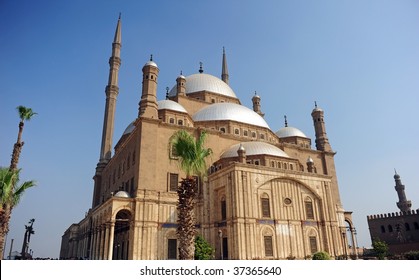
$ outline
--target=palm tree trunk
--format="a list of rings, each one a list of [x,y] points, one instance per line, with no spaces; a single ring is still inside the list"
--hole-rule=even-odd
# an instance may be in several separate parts
[[[11,161],[11,163],[9,169],[12,170],[16,170],[22,148],[24,144],[25,143],[21,141],[21,138],[24,126],[24,122],[22,121],[20,121],[19,125],[19,129],[17,141],[14,145]]]
[[[3,204],[1,209],[0,212],[0,222],[1,220],[0,229],[0,259],[3,259],[3,254],[5,247],[5,239],[7,234],[9,230],[9,223],[11,215],[11,210],[12,210],[9,205],[5,204]]]
[[[187,178],[182,180],[178,188],[178,199],[179,199],[177,208],[178,212],[178,225],[177,232],[179,243],[179,259],[184,260],[192,260],[194,259],[196,227],[195,212],[195,199],[197,186],[194,178]]]

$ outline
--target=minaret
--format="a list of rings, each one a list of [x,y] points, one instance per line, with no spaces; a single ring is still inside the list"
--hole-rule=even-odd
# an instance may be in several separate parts
[[[157,65],[153,60],[152,54],[150,60],[144,65],[142,69],[143,75],[142,88],[142,92],[141,99],[139,103],[139,112],[138,117],[143,117],[147,118],[158,119],[157,91],[157,80],[159,72]]]
[[[99,161],[97,165],[95,174],[93,178],[94,180],[94,187],[92,203],[92,209],[100,204],[100,198],[102,190],[102,172],[108,162],[111,158],[112,150],[112,140],[114,129],[114,123],[116,103],[116,98],[119,92],[118,83],[118,74],[121,63],[120,55],[121,47],[121,15],[119,15],[118,21],[112,46],[112,55],[109,60],[110,69],[109,72],[108,84],[105,89],[106,97],[105,111],[104,118],[101,149]]]
[[[225,52],[225,48],[223,46],[223,50],[222,65],[222,73],[221,77],[222,81],[223,81],[227,84],[229,84],[229,77],[227,65],[227,61]]]
[[[258,96],[255,90],[255,94],[252,99],[253,105],[253,111],[259,114],[260,116],[264,117],[264,113],[261,112],[261,108],[260,101],[261,99],[259,95]]]
[[[317,150],[324,151],[329,151],[331,152],[332,150],[327,137],[324,119],[324,111],[321,109],[317,107],[317,103],[315,101],[315,107],[313,110],[311,114],[313,119],[315,131],[315,135],[316,139],[315,141]]]
[[[187,96],[186,95],[186,79],[184,75],[183,77],[182,70],[179,76],[178,76],[176,80],[177,84],[177,95]]]
[[[395,188],[397,192],[399,200],[399,202],[397,202],[397,207],[403,212],[407,212],[411,210],[411,208],[412,204],[410,200],[407,200],[405,192],[405,187],[402,183],[399,175],[398,175],[396,171],[394,177],[396,185]]]
[[[106,101],[104,119],[102,137],[101,151],[100,156],[100,162],[106,162],[110,160],[112,151],[112,141],[114,129],[114,124],[116,103],[116,99],[119,92],[118,83],[118,74],[121,63],[120,55],[121,47],[121,15],[119,17],[112,46],[112,55],[109,60],[110,69],[109,72],[108,84],[105,89],[106,97]]]

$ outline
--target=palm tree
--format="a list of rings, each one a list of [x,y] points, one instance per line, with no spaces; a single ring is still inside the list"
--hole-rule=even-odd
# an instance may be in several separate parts
[[[36,185],[34,181],[27,181],[19,185],[18,186],[20,169],[16,170],[11,170],[5,167],[0,167],[0,184],[1,190],[0,196],[1,200],[0,217],[0,259],[3,255],[5,237],[9,230],[9,223],[11,216],[12,210],[19,202],[24,193],[27,189],[32,187]]]
[[[182,178],[177,190],[178,196],[178,204],[177,208],[178,218],[178,223],[177,234],[179,242],[179,258],[182,260],[194,260],[195,245],[194,243],[196,232],[195,208],[195,200],[198,183],[196,179],[193,175],[197,175],[200,179],[204,175],[207,169],[205,160],[212,152],[211,148],[206,149],[203,145],[206,137],[205,131],[202,131],[197,139],[183,129],[174,133],[170,140],[173,150],[178,157],[179,161],[180,169],[186,173],[186,178]]]
[[[19,126],[19,130],[17,140],[14,146],[11,160],[10,169],[11,170],[16,170],[22,148],[24,144],[24,143],[21,139],[22,134],[24,126],[24,122],[29,120],[36,114],[31,108],[27,108],[23,106],[19,106],[16,108],[18,111],[20,119]]]

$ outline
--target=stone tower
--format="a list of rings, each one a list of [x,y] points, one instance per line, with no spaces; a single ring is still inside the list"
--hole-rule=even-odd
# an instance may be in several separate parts
[[[142,88],[142,92],[141,99],[139,103],[139,112],[138,117],[143,117],[155,119],[158,119],[157,91],[157,80],[159,72],[157,65],[153,60],[152,55],[149,61],[144,65],[142,69],[143,75]]]
[[[396,185],[395,188],[397,192],[399,200],[399,202],[397,202],[397,206],[402,212],[406,212],[411,211],[411,208],[412,204],[410,200],[407,200],[405,192],[405,187],[402,183],[400,177],[396,172],[394,176],[395,181]]]
[[[264,117],[264,116],[266,114],[262,113],[261,109],[261,105],[260,101],[261,99],[259,95],[258,96],[255,90],[255,94],[252,98],[253,107],[253,111],[257,113],[261,116]]]
[[[121,63],[120,53],[121,51],[121,18],[120,14],[118,20],[112,47],[112,55],[109,60],[110,69],[109,71],[108,84],[105,89],[106,98],[101,146],[100,158],[96,168],[96,172],[93,178],[94,180],[94,191],[92,204],[92,208],[96,206],[100,203],[100,193],[102,172],[112,155],[112,141],[114,129],[114,125],[116,104],[116,99],[119,92],[118,79],[119,70]]]
[[[315,107],[312,112],[311,114],[313,119],[315,131],[315,137],[316,149],[322,151],[332,151],[329,141],[327,137],[324,119],[324,111],[320,108],[317,107],[317,103],[315,103]]]

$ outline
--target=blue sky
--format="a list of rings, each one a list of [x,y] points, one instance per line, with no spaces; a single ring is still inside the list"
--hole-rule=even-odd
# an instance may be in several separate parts
[[[397,196],[393,176],[395,167],[406,187],[406,194],[413,204],[413,209],[419,208],[419,174],[417,170],[419,129],[417,111],[419,104],[419,1],[124,1],[22,1],[1,0],[0,5],[0,85],[0,166],[9,166],[13,144],[16,140],[19,119],[15,108],[19,105],[30,107],[39,114],[26,124],[23,136],[25,143],[19,164],[22,169],[22,180],[36,179],[38,186],[27,191],[21,202],[14,210],[5,253],[9,252],[10,240],[14,239],[14,250],[21,250],[25,224],[35,217],[34,230],[30,246],[36,257],[58,257],[62,235],[69,225],[82,219],[91,205],[94,173],[99,156],[109,59],[118,14],[122,12],[122,63],[119,79],[120,93],[117,101],[114,145],[127,126],[137,115],[141,89],[141,69],[152,53],[159,70],[158,100],[165,98],[166,87],[172,87],[180,70],[185,75],[196,74],[202,61],[205,72],[220,77],[222,48],[226,48],[231,87],[244,105],[251,108],[251,98],[256,90],[261,97],[262,110],[272,130],[277,132],[284,124],[283,115],[287,115],[289,125],[300,129],[314,141],[314,130],[310,114],[315,100],[325,112],[326,129],[333,149],[337,152],[335,158],[341,197],[345,210],[352,211],[360,247],[371,245],[366,215],[397,211]]]

